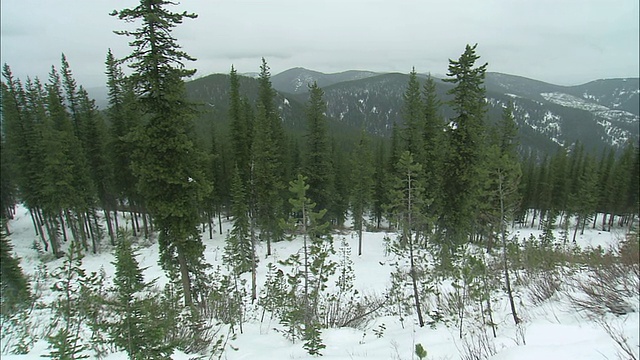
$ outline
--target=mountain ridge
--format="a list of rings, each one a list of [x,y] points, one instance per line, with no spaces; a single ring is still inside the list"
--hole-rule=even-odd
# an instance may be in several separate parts
[[[561,147],[569,147],[578,141],[590,149],[597,151],[607,146],[621,147],[630,141],[638,144],[640,117],[640,78],[599,79],[575,86],[557,85],[521,76],[488,71],[485,80],[486,95],[488,107],[487,122],[492,123],[500,118],[504,106],[513,103],[515,119],[520,129],[520,138],[523,151],[552,152]],[[364,129],[373,134],[381,136],[389,136],[394,123],[402,126],[403,97],[409,78],[408,74],[398,73],[380,73],[362,70],[352,70],[329,74],[298,67],[271,76],[272,87],[277,91],[276,103],[280,109],[285,126],[297,132],[305,131],[305,106],[308,99],[307,85],[315,81],[323,89],[329,118],[333,128],[339,129],[343,126],[351,134],[356,129]],[[185,83],[188,95],[192,100],[207,105],[201,107],[205,113],[198,118],[208,118],[206,127],[212,126],[210,119],[214,119],[215,123],[226,123],[228,114],[228,74],[211,74]],[[447,105],[449,98],[448,91],[453,85],[433,76],[436,83],[436,90],[442,102],[441,116],[449,118],[456,116]],[[257,93],[257,82],[254,77],[241,76],[241,93],[246,94],[253,102]],[[417,74],[420,82],[424,82],[428,74]]]

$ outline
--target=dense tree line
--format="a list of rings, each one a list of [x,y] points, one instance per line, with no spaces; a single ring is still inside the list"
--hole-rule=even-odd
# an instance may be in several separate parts
[[[100,112],[83,87],[77,85],[66,57],[62,54],[60,70],[53,66],[45,84],[39,78],[16,79],[6,63],[3,68],[2,97],[2,219],[12,218],[15,204],[21,202],[28,208],[44,250],[63,258],[62,243],[71,240],[69,267],[87,251],[98,252],[104,237],[116,248],[118,299],[115,306],[136,313],[124,318],[119,326],[150,314],[145,306],[161,306],[155,297],[147,304],[135,298],[135,293],[147,289],[129,244],[118,230],[125,225],[135,235],[158,236],[161,265],[171,275],[186,308],[195,309],[208,301],[209,264],[204,261],[203,231],[222,231],[222,217],[234,219],[233,230],[228,234],[225,260],[234,279],[249,271],[252,275],[250,298],[256,301],[257,243],[263,241],[270,256],[272,242],[285,240],[293,233],[303,234],[303,258],[288,259],[305,270],[289,279],[293,296],[303,295],[304,304],[294,303],[282,313],[289,325],[298,330],[312,355],[320,352],[318,302],[327,280],[325,272],[335,271],[325,258],[333,251],[328,228],[341,229],[350,218],[359,237],[358,256],[367,253],[363,230],[386,227],[399,230],[393,251],[409,260],[408,273],[420,326],[424,326],[420,302],[425,250],[435,251],[438,271],[451,272],[464,247],[471,242],[506,249],[507,227],[516,222],[546,228],[564,227],[567,239],[588,226],[609,230],[617,220],[620,225],[632,225],[638,213],[639,152],[637,144],[628,144],[620,154],[611,148],[598,155],[587,153],[579,142],[554,154],[519,154],[517,131],[510,106],[506,106],[500,121],[488,127],[484,83],[487,64],[477,64],[476,46],[467,46],[459,59],[449,61],[450,104],[456,115],[445,120],[432,77],[421,84],[413,68],[404,96],[403,123],[394,127],[391,139],[379,139],[364,133],[351,144],[340,143],[328,129],[324,93],[316,83],[309,84],[305,134],[301,139],[287,132],[282,122],[266,59],[260,65],[258,101],[251,103],[243,93],[235,67],[231,67],[229,89],[230,139],[218,138],[215,127],[207,149],[191,127],[199,107],[186,99],[183,80],[194,73],[183,64],[194,59],[180,49],[170,30],[196,14],[169,12],[162,1],[142,1],[138,7],[113,12],[121,20],[140,23],[136,30],[116,32],[131,37],[132,53],[119,59],[109,50],[105,59],[109,107]],[[150,334],[150,329],[129,327],[130,339],[112,331],[112,338],[134,358],[145,358],[130,342],[152,337],[149,351],[161,357],[170,350],[158,346],[164,334]],[[2,252],[8,271],[19,272],[3,233]],[[118,212],[128,214],[130,223],[118,224]],[[120,66],[127,63],[133,72],[127,76]],[[505,261],[506,288],[510,292],[508,268]],[[70,313],[64,319],[75,322],[79,315]],[[22,280],[6,285],[2,286],[22,286]],[[28,288],[19,296],[28,297]]]

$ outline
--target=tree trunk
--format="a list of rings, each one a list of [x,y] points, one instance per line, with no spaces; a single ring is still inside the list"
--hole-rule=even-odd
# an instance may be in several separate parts
[[[114,218],[115,230],[116,232],[119,231],[118,213],[117,210],[114,210]]]
[[[136,205],[135,210],[133,213],[134,215],[133,219],[134,225],[136,229],[136,232],[139,233],[141,232],[140,229],[137,206]]]
[[[30,207],[29,209],[29,212],[31,217],[32,223],[33,224],[36,236],[39,236],[41,231],[41,229],[39,232],[39,229],[37,225],[36,220],[34,216],[33,211]],[[7,226],[7,234],[9,234],[9,230]]]
[[[177,255],[179,263],[179,268],[181,275],[181,283],[182,285],[185,304],[185,308],[191,306],[193,303],[191,288],[191,281],[189,275],[189,271],[187,262],[182,245],[177,245]]]
[[[213,224],[212,215],[211,213],[207,213],[208,222],[209,230],[209,236],[210,240],[213,239]]]
[[[31,209],[29,210],[32,217],[32,221],[34,221],[34,225],[36,228],[36,232],[40,237],[44,245],[44,250],[45,252],[49,250],[49,243],[46,239],[46,235],[43,229],[43,225],[42,216],[40,209],[37,208],[32,211]]]
[[[94,211],[91,215],[88,211],[86,214],[87,220],[87,224],[89,232],[92,242],[92,248],[93,254],[97,254],[98,246],[98,237],[100,236],[99,231],[98,225],[97,218]],[[91,225],[91,218],[93,218],[94,226]],[[94,230],[95,227],[95,232]]]
[[[514,321],[517,326],[521,321],[518,317],[516,312],[515,303],[512,291],[509,274],[506,250],[506,231],[504,221],[505,217],[504,198],[505,196],[503,186],[504,178],[502,174],[503,173],[499,173],[499,193],[500,197],[501,219],[501,225],[502,251],[503,262],[505,279],[505,284],[508,296],[513,317]]]
[[[409,233],[409,245],[410,267],[410,274],[412,282],[415,304],[420,327],[424,327],[424,321],[422,312],[421,307],[420,297],[418,289],[417,280],[417,276],[416,272],[414,258],[413,247],[414,241]],[[416,239],[419,235],[419,232],[416,232]]]
[[[141,212],[141,215],[143,222],[144,235],[145,239],[149,239],[149,231],[148,220],[146,212]]]
[[[252,263],[251,286],[251,293],[252,301],[257,300],[257,269],[256,246],[256,242],[254,222],[253,216],[250,221],[250,232],[252,248]]]
[[[531,228],[533,228],[533,225],[534,227],[537,211],[538,210],[534,208],[533,211],[532,221],[531,224]]]
[[[131,221],[132,231],[132,235],[135,237],[137,237],[137,233],[134,222],[134,211],[131,210],[130,213]],[[126,216],[125,219],[126,221]]]
[[[360,228],[358,230],[358,240],[359,238],[358,245],[358,256],[361,256],[362,254],[362,243],[363,237],[362,224],[360,224]]]
[[[57,225],[54,229],[54,225],[51,223],[52,221],[55,223],[54,219],[49,219],[49,218],[45,216],[44,219],[45,226],[49,235],[52,251],[54,255],[57,259],[58,258],[62,257],[59,251],[59,244],[57,234]]]
[[[76,240],[80,240],[80,236],[78,234],[77,221],[74,221],[74,217],[68,209],[63,213],[65,214],[66,222],[70,229],[72,233],[72,238]]]
[[[576,239],[578,228],[580,227],[582,220],[581,216],[578,216],[576,223],[576,224],[573,236],[573,243],[576,244]]]
[[[111,219],[110,211],[105,209],[104,211],[105,219],[107,224],[107,228],[110,239],[111,245],[115,247],[115,235]]]

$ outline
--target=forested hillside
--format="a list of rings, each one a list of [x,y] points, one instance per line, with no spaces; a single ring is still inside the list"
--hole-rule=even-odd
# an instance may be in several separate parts
[[[278,331],[293,343],[300,342],[310,356],[321,355],[326,347],[323,330],[332,327],[359,327],[378,315],[415,319],[416,328],[444,326],[455,328],[462,340],[469,316],[495,337],[496,325],[493,323],[492,296],[505,299],[506,316],[521,330],[527,319],[520,317],[516,292],[524,266],[565,271],[621,260],[626,269],[637,269],[638,259],[624,257],[624,250],[568,256],[579,234],[596,227],[601,232],[624,229],[620,249],[637,249],[640,162],[637,134],[610,120],[609,127],[589,127],[603,119],[587,109],[571,110],[558,102],[560,89],[534,91],[548,102],[528,98],[513,85],[508,95],[492,91],[501,78],[488,74],[477,45],[467,45],[458,59],[450,60],[445,80],[420,76],[414,68],[408,75],[388,74],[349,79],[323,88],[315,81],[299,94],[278,93],[274,88],[270,68],[264,57],[257,79],[240,76],[232,66],[229,75],[213,75],[185,83],[192,58],[180,49],[172,33],[175,27],[193,20],[196,14],[170,12],[170,3],[142,1],[137,7],[114,12],[115,17],[138,27],[130,31],[116,31],[130,42],[131,53],[119,58],[108,49],[104,68],[108,76],[108,108],[101,112],[74,78],[71,63],[63,53],[60,64],[52,66],[48,79],[17,79],[5,63],[2,82],[2,336],[6,331],[21,334],[9,351],[28,354],[39,339],[48,342],[48,358],[73,359],[119,352],[136,359],[167,359],[176,351],[220,357],[227,350],[227,341],[243,335],[243,325],[268,313],[279,324]],[[391,283],[384,295],[368,298],[353,287],[351,255],[345,244],[338,246],[338,235],[353,231],[359,257],[370,256],[364,231],[385,231],[385,256],[392,254]],[[12,233],[8,221],[22,208],[28,211],[36,237],[33,245],[56,269],[47,270],[51,290],[44,299],[36,279],[25,277],[7,237]],[[611,98],[609,82],[573,89],[605,107],[596,109],[636,114],[625,125],[637,124],[637,112],[631,113],[634,95]],[[157,245],[157,262],[167,280],[161,289],[145,276],[134,245],[143,242]],[[109,276],[84,271],[82,260],[88,256],[113,255],[114,273]],[[442,284],[453,284],[458,312],[429,307]],[[47,310],[51,329],[45,335],[20,324],[27,324],[34,308]],[[206,257],[207,242],[216,234],[226,243],[214,262]],[[602,310],[623,315],[639,310],[633,307],[633,291],[620,295],[625,307]],[[300,250],[283,259],[276,251],[284,242],[300,242]],[[542,235],[521,243],[515,226],[537,229]],[[613,144],[592,146],[591,139],[615,139]],[[416,357],[427,355],[415,347]]]

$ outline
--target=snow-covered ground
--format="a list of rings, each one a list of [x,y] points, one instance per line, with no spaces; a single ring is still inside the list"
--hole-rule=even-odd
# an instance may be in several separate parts
[[[524,323],[519,328],[514,325],[510,313],[507,298],[498,291],[494,296],[494,320],[497,324],[497,337],[493,338],[490,331],[484,340],[496,353],[488,358],[497,360],[550,359],[591,359],[595,360],[624,358],[617,344],[597,322],[589,320],[585,314],[578,313],[560,293],[534,307],[527,295],[526,289],[516,287],[516,306]],[[325,359],[418,359],[414,352],[415,344],[421,343],[428,353],[426,359],[474,359],[473,343],[484,338],[467,336],[466,340],[461,340],[455,322],[420,328],[414,315],[401,321],[399,316],[381,314],[363,329],[343,328],[322,330],[322,337],[326,347],[322,352]],[[267,314],[261,323],[262,309],[251,307],[242,333],[230,342],[221,359],[303,359],[310,358],[300,342],[292,343],[276,330],[280,325]],[[394,235],[381,232],[364,232],[363,256],[357,256],[357,237],[351,233],[334,236],[336,247],[344,237],[350,245],[355,272],[355,286],[361,293],[382,295],[391,283],[392,257],[385,254],[384,237]],[[27,209],[19,207],[16,218],[9,223],[12,233],[10,238],[25,273],[35,278],[41,270],[42,258],[33,247],[35,236]],[[637,356],[639,349],[640,318],[636,308],[634,313],[619,315],[605,314],[604,321],[624,336]],[[301,247],[298,241],[273,243],[273,255],[267,258],[264,243],[259,248],[260,260],[258,278],[259,289],[264,282],[267,263],[286,258]],[[147,280],[158,278],[161,285],[166,279],[158,264],[158,245],[149,242],[138,250],[140,266],[147,269],[145,273]],[[623,237],[623,230],[604,232],[588,229],[578,240],[578,245],[583,248],[599,246],[606,248]],[[89,271],[98,271],[103,268],[108,278],[114,274],[113,257],[105,239],[101,254],[87,254],[82,265]],[[225,221],[223,234],[215,234],[211,241],[207,233],[203,234],[207,261],[215,266],[221,264],[225,234],[232,224]],[[28,355],[12,355],[4,352],[10,334],[2,333],[2,360],[35,359],[48,352],[46,341],[39,340]],[[519,238],[540,235],[537,229],[517,229]],[[62,261],[49,258],[44,263],[49,271],[60,265]],[[108,354],[107,360],[127,359],[126,352]],[[189,359],[194,356],[176,352],[172,358],[178,360]],[[42,302],[47,300],[49,284],[44,284]],[[467,326],[468,332],[473,331],[474,326]],[[46,313],[41,320],[46,325]]]

